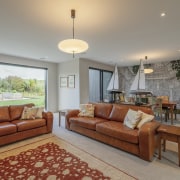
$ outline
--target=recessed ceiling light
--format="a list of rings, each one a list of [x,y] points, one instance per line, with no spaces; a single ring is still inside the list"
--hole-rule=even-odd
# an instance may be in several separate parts
[[[161,13],[161,17],[163,17],[167,15],[165,14],[167,13],[163,12]]]

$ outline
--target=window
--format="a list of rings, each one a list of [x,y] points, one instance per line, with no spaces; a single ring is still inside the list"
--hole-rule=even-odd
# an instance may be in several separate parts
[[[8,64],[4,63],[0,63],[0,106],[15,105],[30,103],[34,103],[37,106],[42,106],[46,108],[46,99],[47,94],[46,90],[47,82],[46,84],[47,78],[47,69],[45,68],[41,68],[26,66]]]
[[[110,95],[108,91],[107,90],[108,85],[112,75],[112,72],[110,71],[102,70],[93,68],[89,68],[89,101],[92,102],[98,102],[104,100],[104,98],[108,98]]]

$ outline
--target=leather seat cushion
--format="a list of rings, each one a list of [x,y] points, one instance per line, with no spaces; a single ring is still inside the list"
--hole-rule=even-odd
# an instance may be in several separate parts
[[[138,142],[138,129],[133,129],[129,128],[122,123],[121,122],[113,121],[106,121],[108,122],[98,123],[96,126],[96,131],[109,136],[114,137],[121,140],[132,143],[137,144],[138,144],[139,140]]]
[[[17,132],[17,128],[16,125],[13,124],[9,122],[1,122],[0,125],[0,136],[2,136],[15,133]]]
[[[32,120],[15,120],[11,122],[17,126],[17,131],[22,131],[26,130],[40,127],[45,126],[46,126],[46,120],[44,119],[36,119]]]
[[[78,126],[79,126],[89,129],[96,130],[96,124],[103,122],[106,122],[107,120],[100,118],[98,118],[94,117],[96,118],[84,117],[72,117],[68,120],[70,120],[70,123],[72,123]]]

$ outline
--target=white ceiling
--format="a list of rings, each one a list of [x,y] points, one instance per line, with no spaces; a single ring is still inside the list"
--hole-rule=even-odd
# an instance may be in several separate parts
[[[109,64],[113,64],[117,63],[120,66],[125,66],[139,64],[139,59],[143,59],[147,54],[149,63],[152,63],[180,59],[180,30],[180,0],[0,0],[0,53],[17,56],[31,58],[38,60],[45,57],[45,61],[60,62],[72,60],[72,55],[64,53],[58,50],[57,44],[62,40],[72,38],[72,20],[70,16],[70,9],[76,9],[75,28],[75,38],[84,40],[89,43],[89,48],[87,52],[77,55],[76,58],[85,58]],[[160,16],[161,12],[165,12],[168,14],[164,17]]]

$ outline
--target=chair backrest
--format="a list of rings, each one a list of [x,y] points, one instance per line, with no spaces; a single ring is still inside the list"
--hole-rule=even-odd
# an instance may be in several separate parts
[[[162,102],[169,102],[169,96],[158,96],[158,98],[162,99]]]
[[[157,98],[156,101],[156,105],[155,103],[156,107],[161,108],[162,108],[162,104],[163,100],[161,98]]]
[[[157,98],[153,96],[149,97],[148,98],[148,104],[152,105],[152,106],[156,104],[156,100]]]
[[[155,104],[152,105],[152,110],[155,112],[162,112],[162,99],[160,98],[156,98],[156,100]]]

